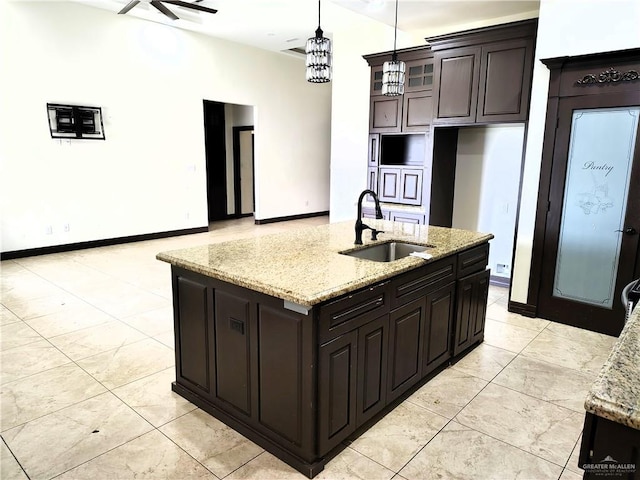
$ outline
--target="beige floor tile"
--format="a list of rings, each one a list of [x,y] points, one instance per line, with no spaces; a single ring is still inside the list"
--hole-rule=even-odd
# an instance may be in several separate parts
[[[423,447],[427,444],[447,422],[446,418],[411,403],[404,402],[358,438],[350,446],[356,451],[372,459],[389,469],[397,472]]]
[[[0,304],[0,326],[21,321],[21,319],[3,305]]]
[[[261,480],[265,479],[274,480],[303,480],[309,477],[307,477],[293,468],[267,452],[263,452],[253,459],[227,476],[224,480]],[[317,475],[313,480],[321,478]]]
[[[565,466],[582,428],[584,415],[491,383],[457,415],[456,421],[460,423],[561,466]]]
[[[494,383],[575,411],[584,414],[584,402],[587,394],[596,377],[592,374],[587,374],[549,363],[533,359],[520,355],[509,364],[493,381]]]
[[[105,392],[107,390],[74,363],[58,367],[3,385],[0,390],[0,424],[3,431],[77,403]]]
[[[32,343],[0,352],[0,384],[14,381],[47,370],[70,363],[72,361],[46,340],[41,338]]]
[[[489,285],[489,289],[487,302],[489,305],[503,298],[506,298],[508,294],[508,288],[503,287],[499,287],[495,285]]]
[[[24,267],[13,260],[4,260],[0,262],[0,277],[14,274],[24,270]]]
[[[0,350],[4,351],[5,350],[18,347],[32,343],[42,338],[36,331],[24,322],[20,321],[20,322],[11,323],[6,325],[0,326]]]
[[[45,338],[50,338],[108,322],[113,321],[113,317],[98,309],[89,305],[79,305],[71,307],[64,311],[37,317],[28,320],[25,322]]]
[[[159,335],[153,337],[154,339],[173,350],[175,349],[175,339],[173,331],[169,332],[166,332]]]
[[[454,417],[476,395],[489,383],[479,378],[467,374],[452,368],[443,371],[431,380],[408,398],[408,401],[450,419]]]
[[[171,306],[171,302],[167,299],[153,294],[139,288],[124,281],[111,281],[113,280],[95,283],[90,290],[83,294],[87,302],[94,306],[119,319],[146,312],[151,310],[163,308]]]
[[[263,449],[247,439],[210,415],[201,410],[195,410],[161,427],[160,431],[166,435],[175,443],[220,478],[224,477],[262,453]]]
[[[215,476],[158,431],[154,430],[139,437],[67,472],[56,479],[63,480],[92,480],[99,479],[104,480],[111,479],[115,480],[127,478],[156,480],[161,479],[172,480],[207,479],[216,480]]]
[[[498,303],[495,303],[488,306],[487,311],[487,318],[516,326],[533,330],[537,332],[541,331],[552,322],[547,320],[536,318],[530,318],[514,313],[508,311],[505,306]]]
[[[171,306],[163,308],[149,311],[120,319],[127,324],[151,337],[169,332],[173,335],[173,308]]]
[[[482,433],[452,421],[399,472],[401,476],[409,480],[454,479],[485,480],[506,479],[557,480],[563,467],[561,467]]]
[[[568,469],[564,469],[559,479],[560,480],[582,480],[583,476],[584,475],[578,474]]]
[[[490,345],[517,353],[521,351],[538,335],[537,331],[493,320],[487,318],[485,322],[485,327],[484,342]]]
[[[13,302],[39,298],[47,296],[63,294],[62,290],[41,277],[27,270],[23,270],[14,274],[0,277],[0,295],[2,299],[2,303],[6,305],[7,302]]]
[[[158,427],[196,409],[196,406],[186,400],[171,390],[171,384],[175,379],[175,368],[170,368],[115,389],[113,393],[153,425]]]
[[[486,343],[482,343],[453,365],[455,369],[488,381],[492,380],[504,367],[516,357],[516,353],[492,346]]]
[[[530,358],[536,359],[568,368],[594,374],[598,374],[609,355],[611,348],[608,349],[601,345],[586,344],[578,338],[576,340],[557,335],[545,328],[521,353]]]
[[[82,301],[75,296],[66,292],[55,295],[52,295],[36,299],[23,299],[7,301],[5,305],[13,312],[23,320],[27,320],[45,315],[64,312],[73,307],[84,306],[88,306]]]
[[[152,339],[147,339],[79,360],[77,363],[91,375],[110,389],[118,387],[155,373],[159,372],[173,366],[175,362],[174,351]]]
[[[567,469],[582,476],[584,472],[579,466],[579,455],[581,446],[582,438],[581,434],[577,442],[567,463],[564,469]]]
[[[4,442],[0,439],[0,478],[4,480],[28,480],[28,478],[11,452]]]
[[[556,322],[549,322],[548,328],[547,326],[546,331],[557,336],[580,342],[598,349],[602,349],[609,352],[617,340],[617,337],[598,333],[563,324]]]
[[[77,360],[121,347],[148,338],[144,334],[119,321],[112,321],[59,336],[52,337],[48,340],[66,355],[73,360]]]
[[[31,479],[51,478],[131,440],[151,430],[151,426],[112,394],[108,392],[98,396],[50,414],[4,432],[3,436],[7,444]]]

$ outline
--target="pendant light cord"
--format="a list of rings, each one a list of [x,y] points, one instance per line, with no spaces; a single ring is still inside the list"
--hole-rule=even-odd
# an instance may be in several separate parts
[[[321,0],[318,0],[318,28],[320,28],[321,20]]]
[[[398,11],[398,0],[396,0],[395,18],[394,39],[394,48],[392,58],[393,62],[397,59],[396,48],[397,35]]]

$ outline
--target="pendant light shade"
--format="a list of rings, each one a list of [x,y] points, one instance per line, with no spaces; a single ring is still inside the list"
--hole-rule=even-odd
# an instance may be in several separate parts
[[[382,90],[382,94],[388,96],[396,96],[404,94],[405,73],[406,67],[405,62],[399,60],[398,62],[396,50],[397,28],[398,6],[398,0],[396,0],[395,22],[394,37],[394,47],[391,61],[384,62],[383,67]]]
[[[308,39],[306,45],[306,81],[314,83],[326,83],[331,81],[332,49],[331,44],[331,40],[323,36],[323,32],[320,26],[320,0],[318,2],[318,27],[315,33],[315,36]]]

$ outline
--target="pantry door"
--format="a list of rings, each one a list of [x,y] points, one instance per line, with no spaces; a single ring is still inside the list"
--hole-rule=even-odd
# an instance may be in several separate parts
[[[639,132],[640,102],[636,94],[635,106],[628,106],[629,95],[614,94],[581,96],[559,99],[558,120],[547,212],[540,288],[538,302],[538,316],[603,333],[618,335],[624,323],[624,311],[620,298],[623,287],[634,279],[639,244],[640,218],[640,137]]]

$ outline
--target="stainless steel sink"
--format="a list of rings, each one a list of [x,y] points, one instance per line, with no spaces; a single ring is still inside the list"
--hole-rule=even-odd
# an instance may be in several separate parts
[[[431,247],[427,246],[411,244],[402,242],[388,242],[386,243],[378,244],[351,251],[341,252],[341,254],[368,260],[379,262],[391,262],[408,256],[414,252],[426,252]]]

